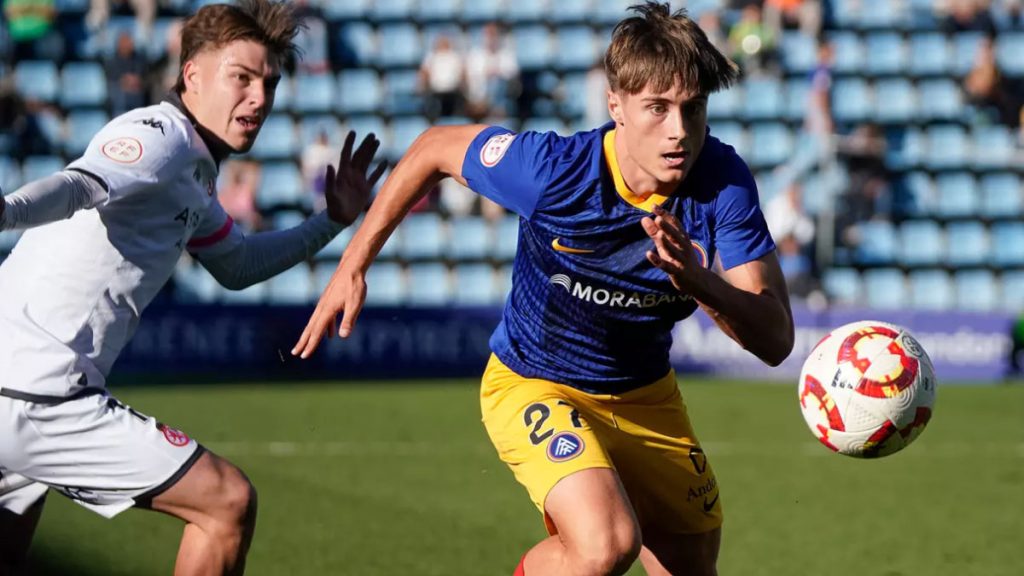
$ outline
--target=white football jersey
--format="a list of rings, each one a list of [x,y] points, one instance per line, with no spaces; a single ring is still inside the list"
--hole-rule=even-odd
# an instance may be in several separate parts
[[[105,183],[109,199],[96,207],[76,212],[71,218],[26,231],[9,257],[0,266],[0,387],[33,395],[66,397],[87,387],[103,387],[111,366],[136,329],[140,315],[170,277],[182,252],[219,253],[231,249],[240,235],[230,234],[233,223],[216,200],[215,186],[218,168],[210,151],[183,112],[166,101],[158,105],[137,109],[114,119],[94,137],[84,155],[67,167],[94,175]]]

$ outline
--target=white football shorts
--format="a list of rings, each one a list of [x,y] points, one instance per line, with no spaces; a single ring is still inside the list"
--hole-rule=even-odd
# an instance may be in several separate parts
[[[110,518],[131,507],[149,508],[153,498],[175,484],[205,451],[198,443],[182,432],[164,425],[122,404],[105,390],[97,389],[82,396],[57,403],[34,402],[0,395],[0,507],[21,515],[51,488],[105,517]]]

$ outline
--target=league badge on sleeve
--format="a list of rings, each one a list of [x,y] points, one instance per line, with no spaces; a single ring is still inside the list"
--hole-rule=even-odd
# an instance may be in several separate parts
[[[142,156],[143,152],[143,147],[140,141],[134,138],[128,137],[121,137],[110,141],[104,144],[101,149],[104,156],[116,162],[120,163],[129,164],[137,162]]]
[[[517,135],[510,133],[492,136],[481,148],[480,157],[481,163],[488,168],[495,166],[503,157],[514,139]]]

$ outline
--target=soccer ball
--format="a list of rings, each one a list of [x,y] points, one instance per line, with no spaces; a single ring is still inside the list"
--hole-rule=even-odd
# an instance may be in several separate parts
[[[834,330],[817,344],[803,365],[798,388],[801,411],[810,430],[820,442],[833,451],[857,458],[876,458],[895,453],[910,444],[922,431],[931,417],[936,393],[936,381],[932,364],[925,350],[908,330],[884,322],[863,321],[845,325]]]

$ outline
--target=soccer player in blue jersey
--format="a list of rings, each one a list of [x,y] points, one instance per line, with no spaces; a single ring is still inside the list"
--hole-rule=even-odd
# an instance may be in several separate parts
[[[342,314],[338,335],[348,336],[365,300],[367,267],[411,207],[443,177],[452,177],[521,215],[511,291],[500,323],[491,339],[492,355],[483,378],[481,401],[484,424],[499,454],[540,509],[551,535],[526,553],[515,573],[529,576],[622,574],[639,558],[649,574],[715,575],[722,520],[718,483],[692,429],[669,360],[672,326],[701,307],[734,340],[769,365],[782,363],[793,347],[793,327],[787,292],[751,174],[734,150],[706,129],[708,95],[733,83],[738,71],[683,11],[671,13],[667,5],[647,2],[616,27],[605,60],[609,83],[608,107],[613,123],[565,138],[554,133],[514,132],[498,126],[433,127],[420,136],[394,170],[349,246],[293,353],[308,357]]]

